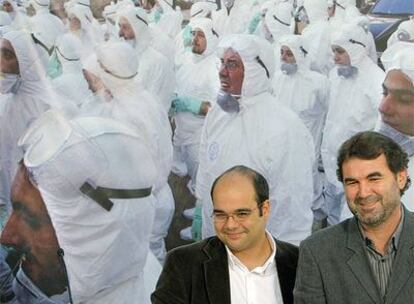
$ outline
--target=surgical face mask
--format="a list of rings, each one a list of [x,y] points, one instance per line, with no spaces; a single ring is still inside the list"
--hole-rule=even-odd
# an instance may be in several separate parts
[[[69,296],[67,291],[60,295],[55,295],[51,297],[48,297],[27,277],[22,268],[20,268],[16,275],[15,281],[14,279],[13,284],[13,290],[16,297],[19,303],[44,304],[65,304],[70,302]]]
[[[20,87],[22,83],[22,81],[20,75],[18,74],[0,73],[0,92],[4,94],[11,93],[16,94]]]
[[[234,0],[224,0],[224,6],[227,8],[231,8],[234,4]]]
[[[282,72],[285,74],[289,75],[293,74],[297,72],[298,67],[296,63],[290,63],[282,62],[281,67],[280,67]]]
[[[48,63],[47,68],[47,75],[52,79],[57,77],[61,75],[62,73],[62,66],[57,55],[56,50],[51,56]]]
[[[221,90],[220,90],[217,97],[217,102],[223,111],[230,113],[237,112],[239,112],[240,108],[240,105],[237,99],[237,98],[241,96],[237,95],[232,95],[228,93]]]
[[[338,76],[345,78],[350,78],[357,74],[358,70],[356,67],[349,65],[347,65],[345,66],[342,65],[338,67],[337,72]]]

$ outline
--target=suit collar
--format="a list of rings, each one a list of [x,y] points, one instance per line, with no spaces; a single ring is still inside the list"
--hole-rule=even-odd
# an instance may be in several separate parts
[[[208,258],[203,264],[207,295],[210,304],[231,304],[230,293],[230,284],[227,255],[224,245],[217,237],[211,237],[207,242],[203,249]]]

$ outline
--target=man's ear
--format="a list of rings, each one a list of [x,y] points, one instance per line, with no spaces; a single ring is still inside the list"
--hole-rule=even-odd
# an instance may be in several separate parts
[[[269,216],[270,214],[270,202],[268,199],[264,201],[261,206],[262,214],[265,216]]]
[[[402,190],[405,186],[408,181],[408,173],[406,168],[398,172],[396,176],[399,189]]]

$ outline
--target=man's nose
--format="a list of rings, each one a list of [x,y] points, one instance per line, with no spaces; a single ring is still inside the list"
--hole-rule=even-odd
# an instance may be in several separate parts
[[[386,114],[390,115],[392,110],[392,98],[391,94],[388,93],[387,95],[383,97],[381,101],[378,109],[380,113],[385,114]]]
[[[6,224],[1,234],[0,239],[0,243],[3,245],[9,246],[16,247],[18,246],[20,237],[18,236],[20,235],[19,230],[17,226],[17,222],[14,215],[12,214]]]
[[[358,196],[362,198],[366,198],[372,195],[372,189],[370,184],[368,183],[361,182],[359,185],[359,189]]]
[[[236,227],[240,224],[234,219],[234,215],[229,215],[225,223],[225,227],[228,229],[231,229]]]

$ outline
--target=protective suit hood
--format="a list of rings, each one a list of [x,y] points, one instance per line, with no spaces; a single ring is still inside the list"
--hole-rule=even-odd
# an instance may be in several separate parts
[[[304,1],[303,5],[306,11],[310,24],[320,21],[327,21],[328,19],[328,4],[326,0],[304,0]]]
[[[306,65],[306,56],[307,52],[304,48],[303,46],[302,37],[299,35],[292,35],[290,36],[286,36],[284,37],[279,41],[281,46],[287,46],[292,52],[294,56],[299,69],[304,69]]]
[[[49,10],[50,0],[30,0],[29,3],[30,4],[32,5],[36,12],[36,13],[43,12],[48,12]]]
[[[358,67],[363,60],[363,59],[367,57],[367,36],[364,30],[361,26],[354,24],[346,24],[337,32],[333,34],[332,40],[331,44],[340,46],[346,50],[350,58],[351,64],[353,66]]]
[[[207,42],[205,51],[201,54],[199,55],[202,57],[206,57],[213,53],[216,49],[218,42],[218,37],[216,32],[214,31],[213,26],[211,19],[205,18],[199,18],[192,20],[189,24],[189,25],[193,31],[197,29],[200,29],[204,34],[206,38],[206,42]]]
[[[267,11],[265,17],[265,22],[274,39],[279,40],[282,36],[292,34],[294,29],[292,17],[292,4],[288,2],[280,2],[275,5],[272,5]]]
[[[119,17],[123,17],[127,19],[130,24],[133,28],[135,35],[136,43],[135,47],[139,52],[140,54],[148,47],[151,42],[151,37],[149,29],[148,24],[147,14],[145,10],[141,8],[137,8],[127,7],[129,8],[122,9],[119,13]]]
[[[218,55],[221,59],[227,49],[231,49],[238,53],[242,60],[244,67],[244,78],[241,93],[242,97],[251,97],[263,92],[269,91],[271,87],[271,77],[273,76],[275,69],[274,55],[272,47],[268,41],[253,35],[241,34],[226,36],[219,44],[218,49]]]
[[[0,11],[0,37],[10,30],[10,26],[12,22],[12,20],[9,14],[3,11]]]
[[[60,62],[61,62],[64,71],[72,67],[77,69],[81,69],[80,55],[81,57],[80,51],[82,48],[81,42],[76,36],[71,33],[66,33],[66,34],[58,38],[56,42],[56,52]]]
[[[144,145],[143,138],[132,129],[115,120],[95,117],[80,118],[69,121],[55,111],[48,111],[33,124],[20,139],[19,144],[25,152],[24,163],[31,174],[40,191],[53,224],[59,244],[65,253],[64,259],[72,292],[74,303],[88,302],[92,303],[95,296],[104,290],[116,289],[124,282],[139,277],[144,266],[148,248],[147,238],[150,232],[154,213],[151,189],[156,174],[154,164],[148,150]],[[86,188],[93,192],[96,187],[122,192],[124,196],[108,196],[111,205],[108,209],[98,200],[92,199]],[[135,290],[128,290],[117,300],[122,301],[140,296]],[[130,192],[146,189],[145,195],[139,196]],[[142,157],[147,157],[145,162],[140,161]],[[144,300],[138,297],[139,303]]]
[[[4,34],[3,38],[8,40],[13,47],[18,61],[20,72],[21,77],[23,82],[22,87],[25,82],[32,82],[41,80],[45,78],[46,72],[46,67],[48,60],[49,56],[47,52],[40,44],[36,44],[33,39],[31,35],[25,32],[21,31],[11,31]]]
[[[409,77],[412,81],[414,86],[414,58],[413,54],[414,50],[414,44],[406,42],[397,42],[390,47],[385,50],[381,57],[381,60],[387,72],[391,70],[396,69],[400,70]]]
[[[215,2],[211,1],[198,1],[200,2],[196,2],[191,6],[190,13],[190,17],[191,19],[196,18],[201,18],[206,17],[213,11],[217,10],[217,5]]]
[[[135,51],[132,46],[124,42],[115,42],[111,43],[107,43],[96,51],[99,70],[99,77],[103,80],[104,84],[115,96],[121,92],[121,88],[133,87],[135,81],[134,79],[138,72],[138,64],[139,66],[138,58]]]

